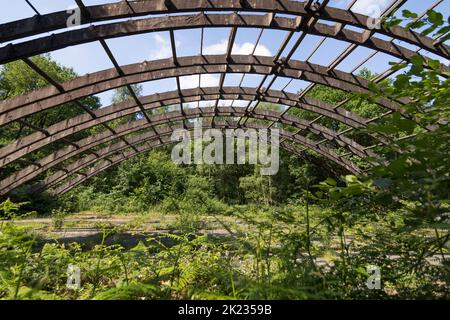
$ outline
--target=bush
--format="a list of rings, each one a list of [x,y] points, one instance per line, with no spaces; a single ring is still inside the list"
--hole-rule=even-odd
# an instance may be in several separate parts
[[[66,209],[59,208],[57,209],[52,210],[51,216],[52,218],[52,226],[55,230],[59,230],[63,227],[65,218],[69,213]]]
[[[0,204],[0,218],[9,220],[14,218],[18,216],[20,212],[20,208],[28,204],[28,202],[16,203],[12,202],[8,197],[8,199],[1,203]]]

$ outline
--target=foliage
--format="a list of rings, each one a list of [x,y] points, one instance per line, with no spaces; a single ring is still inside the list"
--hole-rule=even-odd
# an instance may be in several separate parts
[[[15,218],[21,207],[27,204],[26,202],[18,203],[16,203],[12,202],[9,198],[4,201],[5,202],[0,203],[0,218],[3,219],[11,219]]]
[[[384,160],[360,177],[349,175],[313,152],[298,156],[281,152],[280,172],[274,177],[259,176],[258,166],[196,165],[177,166],[170,159],[170,150],[165,148],[135,157],[105,171],[51,205],[43,198],[33,198],[31,205],[51,211],[53,229],[61,229],[69,212],[88,211],[125,214],[140,213],[143,221],[150,210],[160,211],[165,217],[175,216],[174,222],[166,222],[167,232],[138,234],[145,239],[130,248],[114,242],[115,236],[128,230],[100,225],[100,241],[89,247],[81,243],[62,244],[57,240],[41,239],[36,232],[9,221],[0,223],[0,299],[346,299],[408,299],[413,298],[448,299],[450,294],[449,241],[449,217],[450,164],[448,154],[450,140],[449,117],[450,96],[449,85],[449,70],[438,61],[417,55],[411,58],[411,64],[391,63],[396,77],[382,82],[373,81],[377,76],[364,69],[359,75],[370,81],[371,95],[352,94],[318,85],[307,96],[335,104],[347,99],[346,109],[367,118],[379,116],[383,111],[375,103],[381,98],[399,102],[399,110],[355,133],[354,138],[365,145],[371,144],[375,135],[390,143],[377,148],[384,156]],[[4,65],[0,75],[0,95],[3,100],[48,85],[21,62]],[[449,38],[449,26],[440,13],[431,10],[421,19],[414,13],[404,10],[407,26],[425,35],[435,34],[443,41]],[[35,115],[30,120],[33,125],[44,126],[80,113],[71,103],[60,108]],[[19,192],[0,204],[0,218],[13,221],[29,206],[29,202],[14,203],[28,198]],[[76,76],[72,70],[58,65],[47,56],[38,56],[32,60],[58,81],[69,80]],[[0,130],[3,145],[31,132],[24,125],[15,123]],[[66,287],[68,265],[77,265],[81,271],[81,288],[74,290]],[[382,278],[382,288],[373,290],[367,286],[370,265],[378,267]],[[347,130],[346,125],[324,117],[316,122],[337,131]],[[113,102],[118,103],[132,99],[126,87],[116,91]],[[313,121],[316,116],[303,109],[293,108],[288,112]],[[385,21],[384,28],[390,28],[402,23],[403,19],[392,16]],[[39,158],[53,150],[53,146],[32,155],[30,159]],[[112,127],[129,120],[139,118],[138,114],[112,122]],[[98,108],[98,100],[91,98],[84,100],[91,109]],[[266,103],[260,105],[267,109],[281,111],[281,106]],[[12,164],[2,175],[21,168],[22,164]],[[136,95],[141,95],[141,87],[133,86]],[[365,165],[362,160],[354,160],[361,166]]]
[[[64,224],[64,220],[65,218],[69,213],[68,211],[64,209],[59,208],[57,209],[52,210],[51,216],[52,218],[52,224],[54,229],[58,230],[62,228]]]

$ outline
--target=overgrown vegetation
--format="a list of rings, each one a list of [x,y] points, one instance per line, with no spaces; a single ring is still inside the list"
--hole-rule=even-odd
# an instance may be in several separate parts
[[[351,97],[348,109],[369,118],[379,115],[379,108],[373,104],[380,97],[408,101],[400,110],[356,133],[356,139],[370,139],[371,135],[381,135],[390,143],[378,149],[386,158],[388,164],[378,165],[363,176],[346,175],[341,169],[313,153],[301,157],[282,152],[280,172],[274,177],[262,177],[255,166],[200,165],[177,166],[170,160],[170,149],[162,149],[138,156],[111,168],[49,205],[42,199],[29,199],[19,192],[0,203],[0,295],[2,299],[344,299],[366,298],[401,299],[448,299],[450,295],[450,211],[449,110],[450,104],[449,71],[437,61],[416,56],[410,65],[396,64],[392,67],[400,72],[394,80],[371,84],[374,96],[353,95],[319,86],[308,94],[333,104]],[[129,232],[127,226],[97,225],[102,237],[92,246],[75,242],[69,244],[47,238],[31,227],[21,224],[22,215],[33,210],[50,214],[53,232],[65,230],[70,213],[85,211],[109,214],[139,214],[137,225],[142,227],[157,212],[167,219],[164,230],[135,230],[131,237],[141,237],[138,245],[128,246],[113,242],[116,236]],[[19,72],[21,65],[11,65],[1,71],[0,88],[5,98],[42,85]],[[436,33],[448,38],[449,27],[440,14],[433,12],[418,20],[415,14],[405,11],[404,17],[413,21],[408,27],[423,28],[422,34]],[[71,290],[66,286],[68,265],[78,266],[81,272],[81,288]],[[53,68],[62,80],[74,76],[71,71],[56,65],[47,57],[38,57],[36,63]],[[8,143],[23,134],[23,127],[3,129],[1,143]],[[371,275],[368,266],[376,266],[381,272],[381,288],[367,286]],[[342,124],[321,120],[322,125],[345,130]],[[130,98],[122,91],[118,91],[115,102]],[[400,23],[402,19],[393,18],[385,22],[389,27]],[[375,77],[366,70],[361,75],[368,79]],[[11,84],[19,76],[18,88]],[[308,113],[295,111],[307,119]],[[64,115],[55,113],[52,119]]]

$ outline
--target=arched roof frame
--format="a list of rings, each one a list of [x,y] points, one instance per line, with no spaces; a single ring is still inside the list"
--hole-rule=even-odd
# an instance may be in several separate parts
[[[227,73],[264,74],[263,80],[252,96],[258,103],[275,99],[288,102],[287,107],[300,107],[318,114],[318,118],[327,117],[350,125],[350,130],[360,127],[394,111],[402,111],[401,106],[407,100],[395,101],[388,98],[379,99],[377,103],[388,110],[385,114],[374,119],[361,119],[341,108],[348,99],[331,108],[321,108],[324,102],[304,104],[305,94],[317,83],[351,92],[370,94],[368,82],[361,78],[335,69],[356,47],[361,46],[376,50],[408,62],[418,52],[394,43],[393,40],[400,40],[444,58],[449,59],[449,47],[437,39],[425,37],[402,27],[374,30],[367,27],[369,18],[350,11],[327,7],[328,0],[316,5],[310,0],[304,2],[257,0],[178,0],[125,2],[88,7],[80,0],[76,0],[82,14],[82,24],[165,13],[187,13],[182,15],[137,19],[91,26],[29,40],[23,38],[61,29],[67,20],[67,12],[58,12],[1,25],[1,41],[25,40],[0,48],[0,63],[22,59],[33,69],[47,80],[51,86],[25,95],[0,102],[0,126],[16,121],[23,122],[29,115],[72,101],[82,107],[86,114],[66,121],[66,129],[59,123],[47,128],[30,127],[36,130],[35,134],[22,138],[0,150],[0,159],[4,166],[56,140],[65,141],[68,132],[77,127],[74,123],[81,120],[88,129],[87,123],[103,124],[109,133],[126,141],[125,136],[118,134],[98,118],[94,111],[86,109],[78,100],[106,90],[124,86],[128,87],[135,101],[135,105],[125,110],[119,110],[108,115],[112,119],[131,110],[140,109],[147,121],[146,126],[153,128],[140,97],[133,94],[130,85],[154,79],[177,78],[178,98],[182,104],[190,98],[183,95],[179,83],[179,76],[195,74],[217,73],[221,75],[213,118],[217,115],[219,99],[227,97],[227,88],[222,85]],[[28,58],[33,55],[97,40],[101,43],[115,67],[61,84],[52,79]],[[172,45],[172,59],[125,66],[119,66],[104,40],[121,36],[156,31],[169,31]],[[231,27],[227,53],[222,56],[177,57],[174,41],[174,30],[192,28]],[[231,54],[237,27],[285,30],[289,33],[274,57],[240,56]],[[328,66],[318,66],[306,61],[295,61],[291,59],[294,52],[307,34],[318,35],[344,41],[350,43],[345,52]],[[265,80],[273,75],[273,80],[280,76],[309,81],[311,85],[297,96],[297,102],[282,91],[283,97],[271,95],[270,83],[267,88],[263,87]],[[30,177],[25,174],[32,167],[44,168],[38,162],[1,181],[0,186],[15,176],[21,181]],[[296,31],[302,34],[284,59],[282,54]],[[258,112],[247,109],[240,116],[239,125],[244,127],[249,116],[258,116]],[[382,15],[389,15],[406,0],[393,0]],[[355,141],[346,140],[352,152],[361,155],[372,147],[355,148]],[[272,125],[288,118],[283,111],[278,117],[272,117]],[[314,128],[315,120],[305,126],[327,136],[326,130]],[[390,41],[374,37],[375,32],[390,37]],[[158,70],[145,70],[147,66],[162,64]],[[375,80],[380,81],[393,72],[386,71]],[[362,32],[345,29],[346,25],[361,28]],[[233,13],[210,14],[204,12],[233,11]],[[68,140],[69,146],[81,150],[80,146]],[[32,138],[43,134],[38,142],[30,142]],[[333,26],[318,21],[325,20],[335,22]],[[345,131],[334,136],[339,142]],[[202,92],[199,97],[206,97],[204,88],[199,88]],[[64,150],[60,150],[53,154],[64,154]],[[444,64],[440,69],[447,70]],[[17,185],[16,181],[8,186]],[[244,97],[240,92],[238,98]]]
[[[335,152],[326,147],[322,150],[322,146],[324,140],[335,141],[338,145],[347,147],[348,151],[361,159],[368,158],[372,161],[376,161],[377,155],[368,148],[364,147],[347,137],[315,123],[311,123],[295,116],[285,115],[278,112],[261,109],[246,110],[244,107],[204,107],[202,108],[191,108],[183,110],[168,112],[150,117],[150,123],[143,119],[123,124],[113,129],[112,132],[105,131],[93,136],[88,137],[76,142],[71,142],[70,146],[54,152],[35,164],[31,165],[1,181],[0,182],[0,193],[6,193],[12,189],[31,180],[40,174],[82,153],[95,148],[101,144],[120,139],[128,148],[132,145],[129,138],[124,138],[126,135],[146,129],[155,133],[155,126],[169,122],[190,119],[201,116],[204,117],[208,115],[212,117],[221,116],[243,117],[244,116],[254,119],[267,120],[301,130],[307,130],[325,139],[320,141],[313,141],[296,133],[299,141],[307,141],[307,147],[312,150],[323,152],[324,149],[327,154],[334,155],[327,158],[333,161],[336,159]],[[355,173],[360,172],[356,165],[341,160],[339,164]],[[167,105],[171,105],[176,102],[181,102],[181,100],[171,100]],[[160,109],[161,105],[159,102],[153,106]],[[238,122],[238,126],[245,127],[245,124]],[[200,101],[201,97],[194,97],[196,101]],[[97,152],[92,153],[97,157]]]
[[[272,75],[306,81],[331,87],[348,92],[372,95],[369,86],[369,81],[363,78],[352,74],[337,70],[330,71],[327,67],[302,61],[292,60],[280,65],[273,57],[248,55],[228,55],[211,55],[183,57],[177,58],[176,63],[171,59],[166,59],[143,62],[120,67],[119,72],[116,67],[79,77],[61,84],[61,89],[51,86],[9,99],[0,102],[0,125],[4,125],[42,111],[50,109],[65,103],[74,101],[112,89],[148,81],[202,74],[220,74],[233,73],[258,74],[266,76]],[[400,105],[406,100],[393,101],[385,97],[376,99],[377,104],[391,111],[401,111]]]
[[[173,132],[173,127],[163,133],[154,134],[149,137],[145,134],[140,136],[134,137],[141,145],[134,148],[129,147],[119,149],[120,151],[111,155],[106,159],[100,154],[104,153],[108,154],[106,148],[100,151],[98,159],[91,162],[87,159],[83,159],[83,163],[77,162],[67,167],[62,173],[61,177],[59,172],[49,178],[44,184],[35,186],[33,191],[42,191],[54,186],[70,176],[71,174],[78,175],[74,178],[70,179],[54,189],[54,195],[60,195],[66,193],[81,183],[103,171],[135,156],[161,146],[172,144],[176,142],[170,139],[169,135]],[[351,161],[340,157],[336,154],[325,147],[321,147],[314,150],[317,153],[331,160],[345,169],[355,174],[360,174],[361,170]],[[221,126],[209,124],[203,126],[203,128],[219,128],[236,129],[240,128],[263,129],[267,126],[255,123],[248,123],[243,126],[234,125],[227,123]],[[309,139],[301,139],[293,133],[281,130],[279,135],[287,140],[305,145]],[[299,155],[303,154],[304,150],[294,145],[281,142],[279,146],[284,149]],[[93,166],[88,167],[86,173],[78,171],[95,162]],[[187,126],[180,126],[179,128],[190,128]]]

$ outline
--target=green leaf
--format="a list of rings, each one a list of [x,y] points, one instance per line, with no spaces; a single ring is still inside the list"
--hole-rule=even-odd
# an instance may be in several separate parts
[[[399,74],[394,82],[394,86],[397,90],[401,90],[407,87],[409,83],[409,77],[405,74]]]
[[[352,175],[346,175],[345,177],[345,181],[349,183],[354,183],[358,181],[358,178],[356,176]]]
[[[373,83],[374,82],[369,82],[368,86],[369,90],[375,93],[379,93],[380,91],[377,84]]]
[[[402,119],[399,123],[399,125],[400,129],[404,131],[408,134],[412,134],[417,125],[417,123],[411,120],[407,119]]]
[[[422,27],[427,24],[426,23],[424,20],[417,20],[419,21],[414,21],[407,24],[406,27],[412,29],[417,29]]]
[[[398,71],[407,67],[407,63],[396,63],[394,62],[390,65],[392,65],[391,69],[394,71]]]
[[[446,26],[444,27],[443,27],[436,32],[436,35],[440,35],[444,34],[448,32],[450,32],[450,26]]]
[[[330,178],[327,178],[324,182],[329,185],[336,186],[337,184],[337,183],[334,179]]]
[[[441,64],[440,65],[440,61],[432,59],[428,59],[427,63],[429,67],[435,70],[439,69]]]
[[[398,127],[401,131],[405,131],[407,134],[411,134],[417,126],[416,122],[413,121],[408,119],[402,118],[402,116],[399,112],[395,112],[392,117],[393,126]]]
[[[388,166],[391,172],[395,173],[397,175],[401,175],[406,169],[407,165],[404,158],[400,158],[391,162]]]
[[[405,10],[402,11],[403,17],[407,18],[411,18],[414,19],[418,17],[418,15],[417,14],[405,9]]]
[[[412,57],[411,58],[410,60],[412,64],[419,67],[423,66],[423,64],[424,60],[422,56],[417,55]]]
[[[438,26],[437,25],[433,25],[423,31],[421,33],[422,36],[426,36],[431,33],[435,30],[436,30]]]
[[[438,25],[436,26],[442,25],[444,20],[443,19],[443,15],[440,13],[433,10],[427,11],[428,19],[433,25]]]

